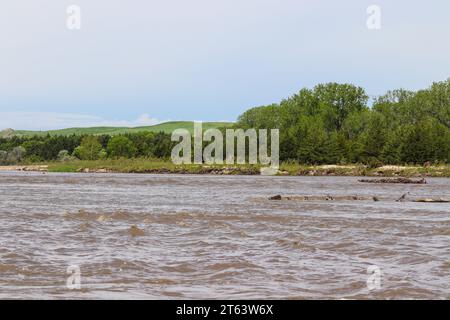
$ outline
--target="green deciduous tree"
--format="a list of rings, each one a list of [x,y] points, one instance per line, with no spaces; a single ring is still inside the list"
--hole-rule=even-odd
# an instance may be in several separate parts
[[[136,149],[132,141],[126,137],[124,136],[115,136],[109,140],[107,147],[107,152],[109,157],[116,158],[124,157],[125,158],[129,158],[134,157],[136,153]]]
[[[96,136],[86,136],[81,140],[81,145],[74,150],[74,156],[82,160],[96,160],[100,158],[102,149],[102,146]]]

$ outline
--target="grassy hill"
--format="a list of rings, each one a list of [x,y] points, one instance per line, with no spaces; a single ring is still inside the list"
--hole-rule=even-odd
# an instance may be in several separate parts
[[[145,131],[152,132],[159,132],[172,133],[175,129],[182,128],[188,129],[191,132],[193,132],[193,121],[173,121],[171,122],[167,122],[151,126],[137,127],[132,128],[126,127],[101,127],[79,128],[70,128],[57,130],[41,131],[32,131],[20,130],[14,131],[15,135],[21,136],[44,135],[50,134],[51,135],[73,135],[71,134],[82,135],[88,134],[95,135],[101,135],[103,134],[114,135],[126,133],[132,133]],[[230,122],[203,122],[203,129],[205,130],[213,128],[218,128],[229,127],[234,124]]]

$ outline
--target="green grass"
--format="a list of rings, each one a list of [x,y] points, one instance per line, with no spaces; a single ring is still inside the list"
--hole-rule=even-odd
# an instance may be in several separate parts
[[[91,172],[95,172],[99,170],[103,170],[107,172],[124,173],[169,173],[192,174],[236,174],[251,175],[260,173],[260,165],[175,165],[170,160],[134,158],[136,159],[109,159],[93,161],[82,161],[78,160],[64,163],[54,162],[47,164],[49,172],[81,172],[87,169]],[[390,177],[402,176],[403,177],[450,177],[450,165],[446,164],[427,167],[416,166],[371,168],[359,164],[351,165],[329,166],[319,166],[305,165],[293,163],[282,163],[280,167],[280,175],[303,176],[357,176]]]
[[[95,172],[101,170],[108,172],[121,173],[169,173],[192,174],[202,174],[213,173],[227,169],[227,174],[259,174],[259,165],[236,165],[232,166],[226,165],[175,165],[170,160],[154,159],[135,158],[133,159],[110,159],[90,161],[85,161],[77,160],[63,163],[57,162],[47,163],[49,172],[86,172],[87,168],[91,172]]]
[[[384,166],[376,168],[370,168],[361,164],[339,165],[326,165],[316,166],[293,163],[282,163],[280,166],[280,171],[284,171],[287,175],[298,176],[360,176],[383,177],[450,177],[450,164],[444,164],[426,167],[420,166]]]
[[[55,165],[57,164],[53,164],[49,165],[49,172],[62,173],[67,173],[78,172],[78,165],[71,164],[73,165],[67,164],[61,164]]]
[[[75,134],[76,135],[100,135],[104,134],[111,135],[116,135],[125,133],[148,132],[162,132],[170,134],[176,129],[181,128],[188,129],[192,134],[194,125],[192,121],[174,121],[170,122],[167,122],[151,126],[136,127],[132,128],[124,127],[102,127],[80,128],[70,128],[58,130],[40,131],[36,131],[18,130],[14,133],[19,136],[31,136],[36,135],[41,136],[49,134],[52,135],[61,135],[66,136]],[[203,122],[203,130],[214,128],[230,127],[234,124],[230,122]]]

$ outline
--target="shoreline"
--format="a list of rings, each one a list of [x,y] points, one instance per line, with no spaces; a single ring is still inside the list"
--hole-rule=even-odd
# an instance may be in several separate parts
[[[12,165],[10,166],[0,166],[0,172],[48,172],[48,165]]]
[[[217,175],[261,175],[261,167],[257,165],[175,165],[169,162],[160,161],[156,162],[130,159],[130,160],[88,161],[81,161],[66,163],[55,163],[28,165],[0,166],[0,172],[32,172],[53,173],[57,172],[62,173],[97,173],[95,174],[114,173],[153,174],[194,174]],[[450,178],[450,165],[426,166],[398,166],[388,165],[376,168],[371,168],[361,165],[322,165],[318,166],[294,164],[290,163],[282,163],[277,176],[325,176],[392,177],[415,177],[419,178],[434,177],[439,177]]]

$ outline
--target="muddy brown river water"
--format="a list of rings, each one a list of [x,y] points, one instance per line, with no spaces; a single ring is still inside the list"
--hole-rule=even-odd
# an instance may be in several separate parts
[[[0,298],[63,299],[70,298],[93,299],[249,299],[402,299],[450,299],[450,203],[432,203],[395,202],[403,193],[410,192],[408,198],[450,196],[450,179],[429,179],[427,185],[394,185],[357,183],[358,177],[288,177],[232,176],[89,174],[52,174],[1,172],[0,177]],[[381,201],[269,201],[268,197],[278,195],[340,195],[377,196]]]

